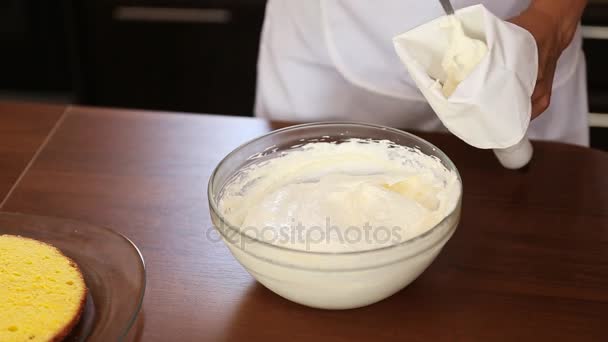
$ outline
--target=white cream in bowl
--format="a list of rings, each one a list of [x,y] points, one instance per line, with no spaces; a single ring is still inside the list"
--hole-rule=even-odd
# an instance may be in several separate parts
[[[426,232],[438,223],[454,209],[460,195],[460,183],[455,172],[447,170],[438,159],[421,153],[417,150],[394,144],[389,141],[369,141],[358,139],[351,139],[343,143],[312,142],[242,170],[239,177],[228,184],[220,201],[220,211],[231,224],[241,228],[244,233],[253,238],[292,249],[314,252],[346,252],[371,250],[409,240]]]
[[[276,293],[290,300],[313,307],[329,309],[344,309],[365,306],[390,296],[416,279],[435,258],[456,228],[460,214],[461,182],[456,170],[442,153],[418,138],[392,129],[388,134],[399,136],[408,143],[425,145],[426,151],[446,159],[450,169],[437,157],[424,154],[420,150],[383,140],[348,138],[339,142],[315,142],[308,139],[300,145],[270,153],[263,153],[249,158],[225,180],[217,194],[217,208],[212,207],[212,219],[234,256],[257,280]],[[354,129],[386,132],[386,128],[355,124],[345,124]],[[230,164],[234,156],[229,155],[218,169]],[[260,147],[264,140],[250,143]],[[261,139],[280,139],[271,135]],[[290,134],[289,129],[275,134]],[[302,126],[303,131],[315,128]]]

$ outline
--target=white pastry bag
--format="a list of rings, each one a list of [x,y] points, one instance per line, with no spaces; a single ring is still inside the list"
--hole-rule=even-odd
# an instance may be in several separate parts
[[[467,36],[484,41],[488,47],[488,52],[468,76],[460,83],[452,94],[446,98],[440,89],[446,78],[441,64],[445,52],[448,47],[450,35],[442,23],[447,17],[443,16],[393,38],[395,50],[420,90],[445,126],[454,134],[467,143],[475,147],[485,149],[492,149],[504,167],[516,169],[525,166],[532,157],[532,146],[526,136],[531,114],[531,95],[535,86],[538,68],[538,54],[535,40],[529,32],[520,27],[497,18],[482,5],[475,5],[456,11],[456,16],[461,22]]]

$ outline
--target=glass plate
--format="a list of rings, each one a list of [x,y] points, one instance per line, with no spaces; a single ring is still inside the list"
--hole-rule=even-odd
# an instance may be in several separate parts
[[[81,222],[48,217],[9,213],[0,213],[0,234],[9,234],[32,238],[52,244],[77,263],[83,273],[89,292],[80,321],[64,341],[70,342],[79,341],[115,341],[124,338],[135,320],[140,309],[144,293],[146,280],[144,261],[139,250],[128,238],[109,229]]]

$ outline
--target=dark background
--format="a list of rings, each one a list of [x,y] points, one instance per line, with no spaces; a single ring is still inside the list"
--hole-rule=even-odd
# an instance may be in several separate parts
[[[4,98],[76,103],[89,105],[249,116],[253,110],[255,86],[255,71],[259,36],[264,14],[265,0],[55,0],[2,0],[0,4],[0,97]],[[592,146],[608,150],[608,19],[608,1],[592,0],[583,17],[586,35],[584,46],[587,57]]]

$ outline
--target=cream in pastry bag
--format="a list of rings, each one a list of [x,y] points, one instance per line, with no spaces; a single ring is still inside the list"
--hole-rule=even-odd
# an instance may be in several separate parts
[[[444,16],[393,38],[396,50],[417,85],[446,127],[464,141],[478,148],[492,148],[503,166],[513,169],[525,166],[532,158],[532,146],[525,135],[529,124],[531,109],[530,99],[535,83],[537,70],[536,59],[536,46],[534,40],[527,31],[496,18],[480,4],[457,11],[456,15]],[[525,61],[520,60],[522,55],[529,59]]]

